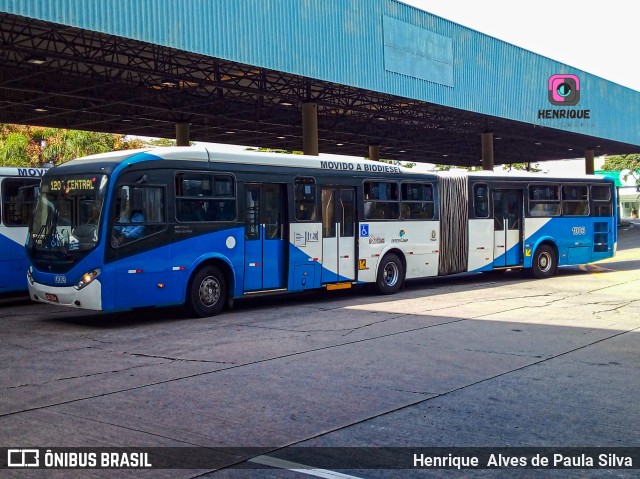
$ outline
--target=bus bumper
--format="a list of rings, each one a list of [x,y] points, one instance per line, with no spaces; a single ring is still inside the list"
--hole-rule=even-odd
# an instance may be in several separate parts
[[[32,300],[44,303],[72,307],[81,309],[102,310],[101,297],[101,285],[100,281],[96,279],[89,284],[84,289],[78,290],[74,286],[67,287],[53,287],[38,283],[29,281],[29,293]]]

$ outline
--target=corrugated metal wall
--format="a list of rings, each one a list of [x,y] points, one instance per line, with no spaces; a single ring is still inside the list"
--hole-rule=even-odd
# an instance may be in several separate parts
[[[116,35],[295,74],[530,123],[542,125],[633,144],[640,144],[640,93],[514,46],[393,0],[16,0],[0,0],[0,10],[16,14]],[[385,70],[383,20],[385,16],[451,39],[453,50],[453,87],[400,73]],[[575,108],[592,110],[589,121],[538,120],[538,109],[556,109],[547,100],[547,79],[555,73],[572,73],[579,76],[582,87],[580,103]]]

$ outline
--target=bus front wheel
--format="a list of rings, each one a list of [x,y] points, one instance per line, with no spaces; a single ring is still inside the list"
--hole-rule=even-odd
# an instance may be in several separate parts
[[[189,287],[187,305],[190,312],[200,317],[214,316],[221,312],[227,299],[227,290],[226,279],[222,271],[217,266],[206,266],[197,272],[192,279]]]
[[[554,249],[547,245],[542,245],[537,248],[533,258],[532,271],[533,276],[540,279],[550,277],[554,275],[557,269],[557,257]]]
[[[376,287],[379,293],[384,294],[393,294],[397,292],[402,285],[404,278],[404,269],[403,264],[399,257],[395,254],[391,253],[384,256],[380,264],[378,271],[376,283]]]

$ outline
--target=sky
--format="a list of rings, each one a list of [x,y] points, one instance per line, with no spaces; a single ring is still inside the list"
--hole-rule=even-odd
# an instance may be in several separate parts
[[[638,53],[639,42],[637,4],[634,0],[541,0],[529,1],[507,0],[399,0],[404,3],[502,40],[635,90],[640,92],[640,57]]]

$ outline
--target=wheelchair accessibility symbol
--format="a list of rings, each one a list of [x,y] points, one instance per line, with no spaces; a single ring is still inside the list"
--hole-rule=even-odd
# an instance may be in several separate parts
[[[369,225],[367,224],[364,224],[360,225],[360,236],[363,237],[368,237],[369,235]]]

